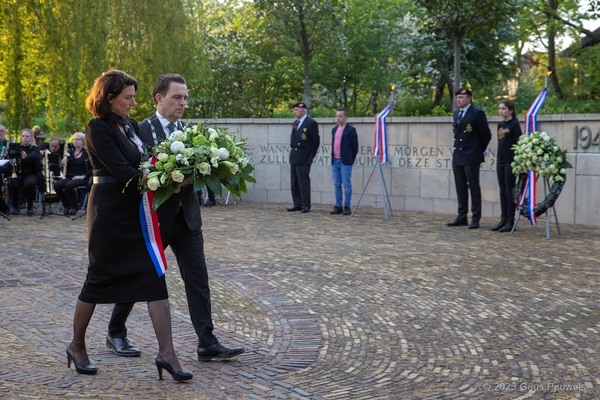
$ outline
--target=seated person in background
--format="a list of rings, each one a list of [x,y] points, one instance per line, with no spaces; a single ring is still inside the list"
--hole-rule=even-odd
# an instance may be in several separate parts
[[[92,172],[88,155],[84,147],[85,134],[79,132],[73,133],[73,149],[68,151],[67,157],[62,160],[61,164],[66,165],[66,177],[57,181],[54,186],[56,192],[59,197],[64,209],[63,215],[75,215],[80,207],[77,192],[78,187],[87,186]]]
[[[50,171],[54,177],[59,177],[61,174],[61,160],[62,156],[60,142],[58,138],[52,138],[49,143],[48,148],[49,153],[48,154],[48,167]]]
[[[17,178],[9,177],[8,182],[9,192],[11,199],[12,208],[11,213],[15,215],[20,214],[20,192],[22,191],[26,197],[27,207],[27,215],[33,215],[33,205],[36,186],[42,189],[42,176],[40,156],[40,149],[33,143],[34,137],[32,130],[26,128],[21,131],[21,144],[10,148],[8,152],[13,164],[11,168],[15,171]]]

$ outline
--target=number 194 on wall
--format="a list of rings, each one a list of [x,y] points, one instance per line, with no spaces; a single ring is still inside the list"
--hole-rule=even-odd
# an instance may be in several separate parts
[[[594,133],[592,129],[588,126],[574,126],[574,135],[573,148],[585,150],[591,147],[595,147],[600,152],[600,128]]]

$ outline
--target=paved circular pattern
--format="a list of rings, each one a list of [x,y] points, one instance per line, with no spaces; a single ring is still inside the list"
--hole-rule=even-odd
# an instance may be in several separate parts
[[[55,216],[0,219],[4,239],[0,261],[0,398],[328,399],[418,399],[507,398],[590,399],[599,398],[600,372],[600,228],[564,225],[560,237],[552,225],[552,238],[546,241],[543,223],[531,228],[522,221],[514,235],[495,233],[485,229],[496,221],[484,220],[480,230],[444,226],[449,216],[398,212],[386,222],[382,210],[359,208],[355,217],[332,215],[323,207],[315,207],[307,214],[285,212],[285,205],[242,204],[203,208],[206,253],[210,271],[214,318],[218,337],[226,345],[246,347],[247,353],[227,362],[200,363],[195,358],[196,339],[188,315],[183,287],[172,254],[168,252],[168,278],[175,344],[183,366],[195,374],[192,382],[179,385],[169,378],[160,382],[153,362],[157,347],[145,304],[137,304],[129,320],[129,336],[142,351],[142,358],[118,358],[103,346],[111,306],[98,305],[87,334],[89,356],[100,370],[97,376],[81,376],[66,368],[65,345],[70,341],[72,312],[86,271],[86,221]]]

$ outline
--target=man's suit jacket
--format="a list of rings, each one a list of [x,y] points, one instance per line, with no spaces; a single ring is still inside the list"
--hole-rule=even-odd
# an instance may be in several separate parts
[[[290,153],[289,160],[290,164],[310,165],[312,162],[318,150],[320,141],[318,125],[316,121],[308,117],[306,117],[302,123],[296,128],[292,128],[290,143]]]
[[[168,232],[172,226],[181,205],[187,226],[191,230],[199,230],[201,226],[200,204],[192,183],[181,189],[181,191],[173,195],[157,209],[161,231]],[[153,115],[139,124],[140,139],[150,148],[157,144],[154,139],[153,134],[153,129],[159,142],[166,138],[164,130],[156,114]],[[178,127],[181,128],[181,122],[177,122]]]
[[[342,135],[341,146],[341,156],[342,164],[347,165],[353,165],[355,161],[358,150],[358,140],[356,128],[352,126],[347,124],[344,128]],[[333,150],[335,139],[335,135],[338,128],[337,126],[332,129],[332,160],[334,155]]]
[[[491,139],[491,133],[485,113],[478,107],[471,105],[461,120],[457,122],[458,113],[459,109],[454,112],[454,125],[453,123],[454,137],[453,165],[462,166],[469,166],[478,165],[484,162],[484,153]]]

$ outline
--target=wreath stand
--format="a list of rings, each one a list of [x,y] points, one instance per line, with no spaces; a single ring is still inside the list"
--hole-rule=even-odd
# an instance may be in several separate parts
[[[556,224],[558,235],[561,235],[559,222],[554,204],[555,200],[562,189],[562,184],[559,189],[551,188],[547,177],[544,177],[543,185],[545,201],[539,205],[535,205],[534,213],[538,216],[545,214],[545,221],[546,237],[548,241],[550,238],[550,227],[552,216],[553,216]],[[523,210],[523,205],[517,207],[518,216],[512,228],[511,232],[511,236],[515,230],[524,211],[526,214],[528,210]],[[530,199],[528,195],[526,195],[526,199],[522,204],[528,204]],[[550,206],[546,208],[543,204],[548,201],[552,202]],[[551,199],[547,200],[549,191],[552,194]],[[539,207],[543,207],[540,211],[536,212]],[[524,187],[519,193],[526,189]],[[552,192],[559,192],[557,194]]]
[[[382,165],[379,161],[377,157],[374,157],[376,161],[369,177],[366,183],[354,209],[352,212],[351,216],[355,216],[354,215],[359,206],[361,200],[376,169],[378,169],[382,184],[382,194],[384,198],[384,219],[387,220],[392,216],[392,211],[388,193],[383,172]]]

